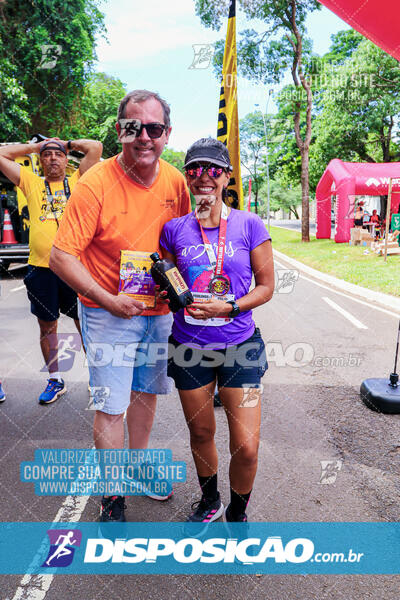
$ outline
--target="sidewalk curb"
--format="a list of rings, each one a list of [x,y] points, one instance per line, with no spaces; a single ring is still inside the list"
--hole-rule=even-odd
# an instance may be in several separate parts
[[[353,296],[363,299],[375,304],[379,305],[384,308],[394,310],[400,314],[400,299],[386,294],[368,289],[337,278],[331,275],[326,274],[306,265],[299,261],[290,257],[274,248],[273,251],[277,258],[285,261],[299,270],[311,276]]]

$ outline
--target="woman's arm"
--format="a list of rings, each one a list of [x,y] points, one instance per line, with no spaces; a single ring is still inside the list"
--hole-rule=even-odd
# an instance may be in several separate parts
[[[251,264],[255,279],[255,288],[241,298],[236,301],[242,312],[250,310],[267,302],[272,298],[274,290],[275,284],[274,266],[273,262],[272,245],[270,240],[264,242],[252,250],[250,254]]]
[[[161,248],[162,258],[167,259],[176,264],[176,259],[174,255],[162,247]]]

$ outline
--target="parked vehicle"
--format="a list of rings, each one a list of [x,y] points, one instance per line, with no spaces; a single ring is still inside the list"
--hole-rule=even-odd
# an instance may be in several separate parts
[[[26,199],[22,191],[18,188],[0,171],[0,224],[1,242],[3,242],[4,234],[4,224],[5,210],[7,210],[10,216],[14,236],[17,243],[0,243],[0,264],[1,268],[7,270],[11,262],[16,263],[26,263],[29,256],[29,213]],[[40,174],[40,168],[39,157],[35,154],[31,154],[16,159],[16,162],[29,169],[35,173]]]

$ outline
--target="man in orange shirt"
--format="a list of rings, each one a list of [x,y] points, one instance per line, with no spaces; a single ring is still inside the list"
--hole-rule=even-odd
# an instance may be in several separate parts
[[[144,90],[137,90],[130,93],[121,101],[116,128],[123,148],[121,153],[99,164],[77,183],[55,241],[49,266],[80,295],[82,332],[88,357],[91,387],[102,392],[95,405],[94,440],[97,449],[121,449],[124,445],[124,431],[123,416],[126,411],[130,448],[147,448],[156,406],[156,394],[171,392],[171,383],[166,373],[167,340],[171,327],[171,317],[166,304],[157,304],[155,308],[145,310],[142,303],[126,295],[118,295],[121,250],[130,250],[150,253],[160,251],[159,238],[164,224],[172,218],[186,215],[190,210],[190,196],[184,179],[178,170],[159,158],[171,132],[169,105],[157,94]],[[101,521],[124,521],[124,496],[107,496],[102,499]],[[150,495],[163,501],[171,496],[170,492]],[[150,349],[145,361],[139,346]]]

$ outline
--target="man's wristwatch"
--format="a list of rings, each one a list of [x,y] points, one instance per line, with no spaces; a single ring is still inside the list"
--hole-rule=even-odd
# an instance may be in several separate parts
[[[69,140],[67,142],[67,149],[70,150],[72,149],[72,142],[73,141]]]
[[[228,315],[229,318],[233,318],[237,317],[240,313],[241,312],[240,308],[236,302],[234,301],[227,301],[227,303],[232,305],[232,309],[230,313]]]

